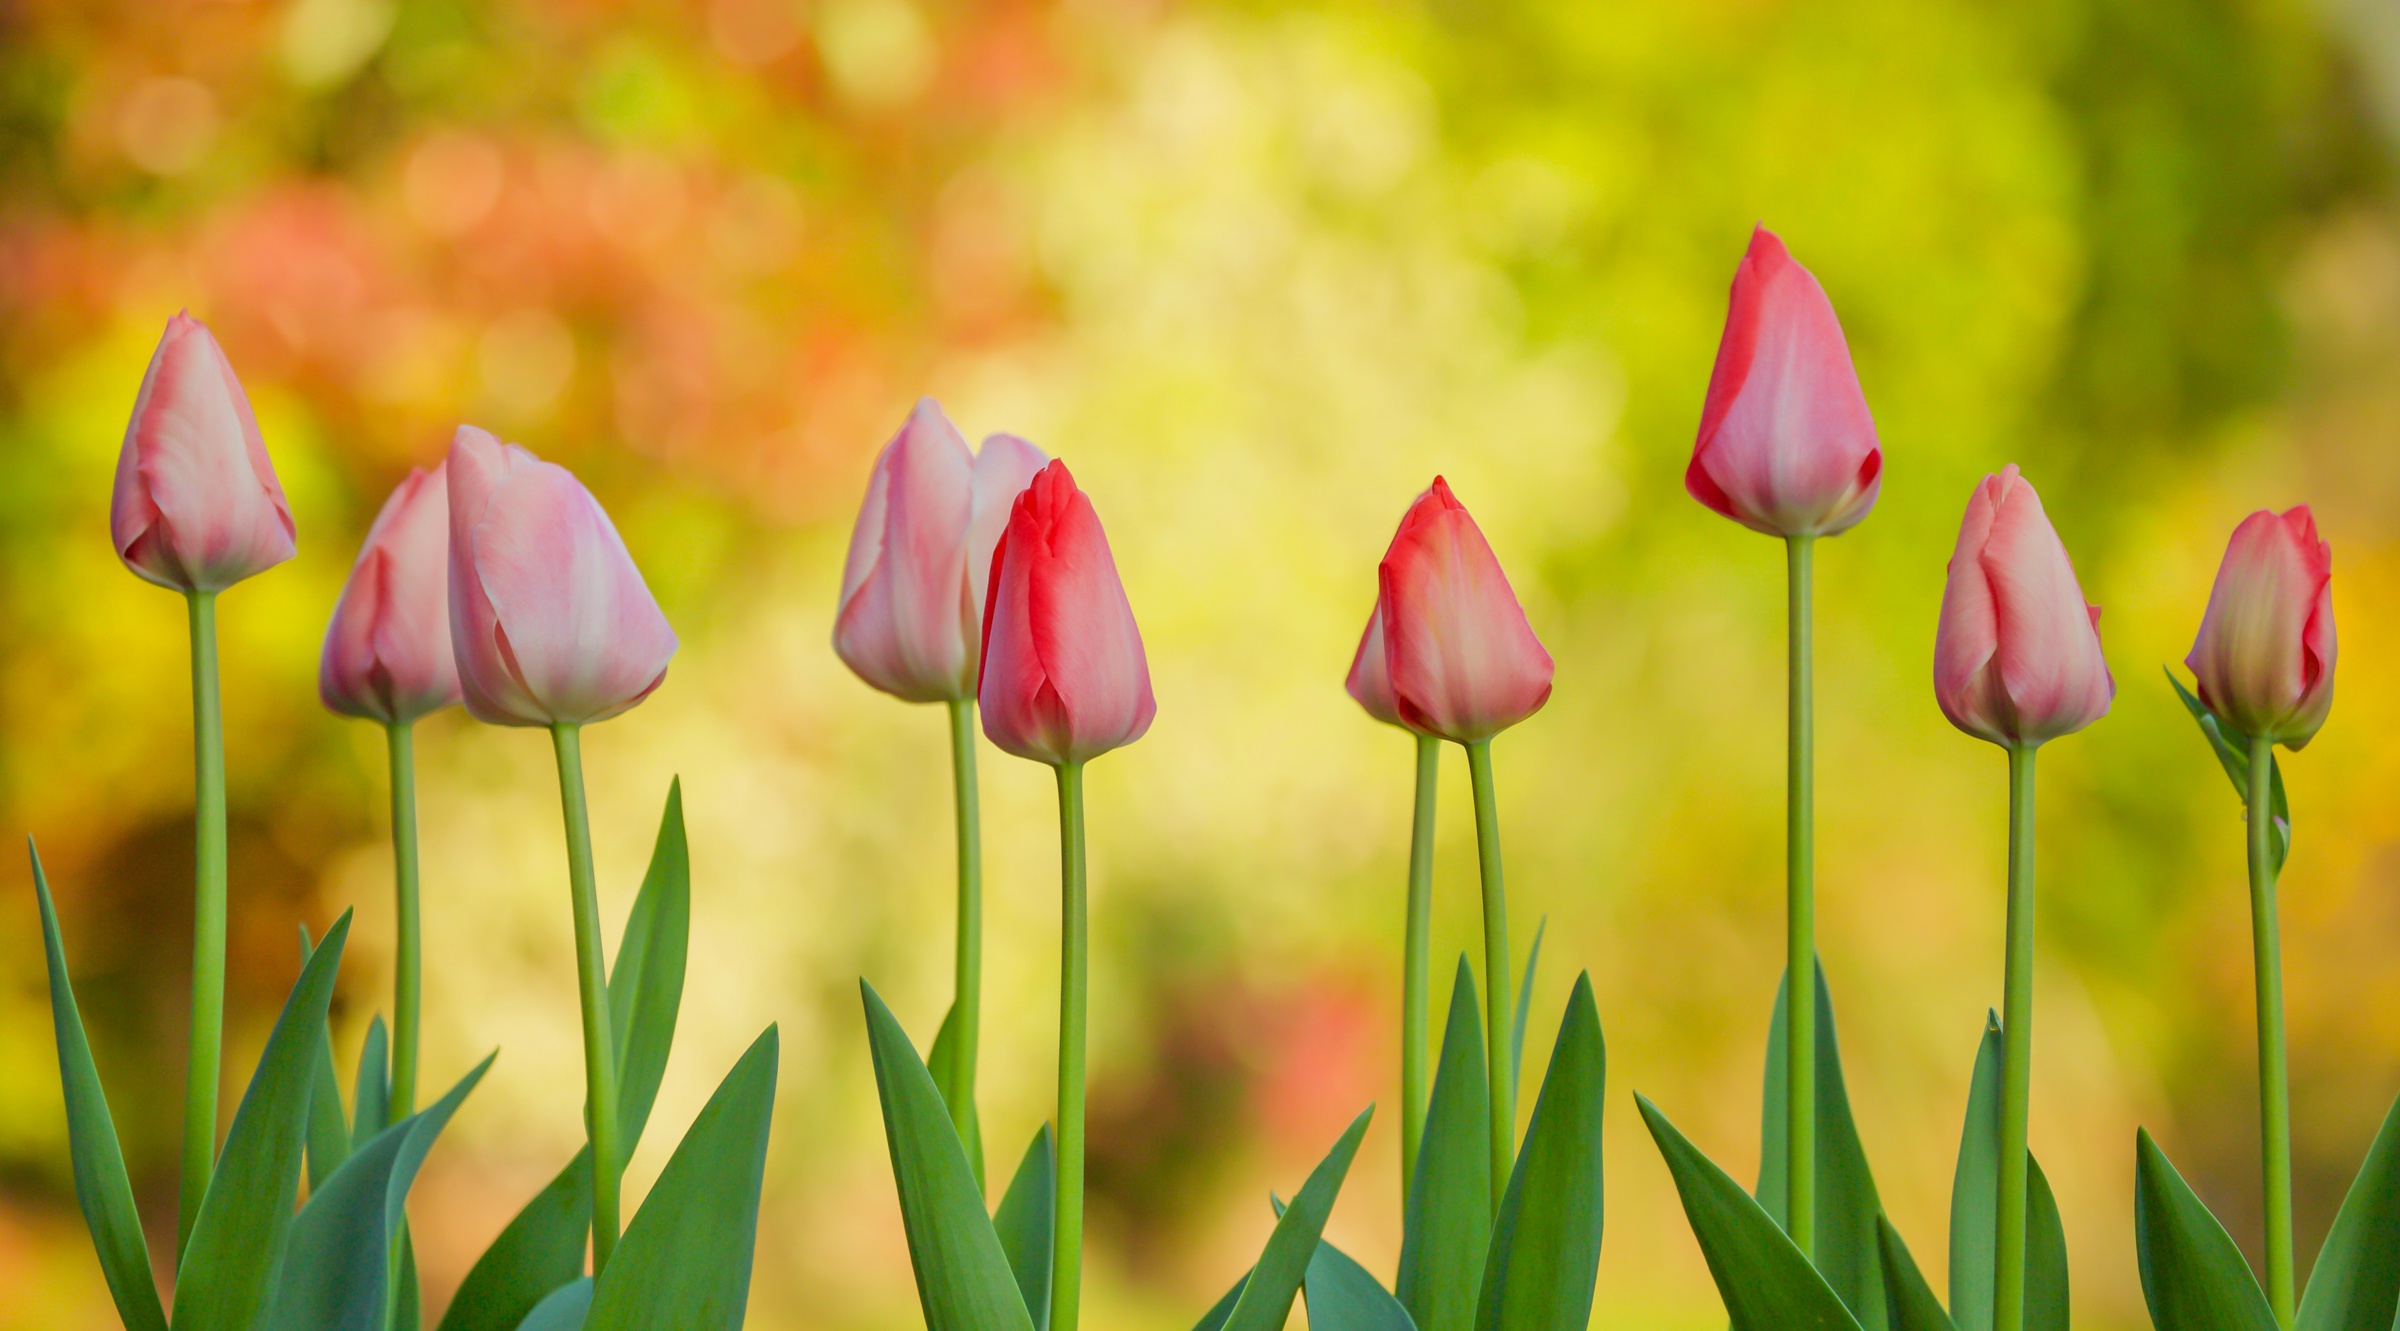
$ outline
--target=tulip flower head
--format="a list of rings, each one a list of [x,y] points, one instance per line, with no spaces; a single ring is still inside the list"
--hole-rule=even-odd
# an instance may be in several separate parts
[[[2235,529],[2216,579],[2200,630],[2186,663],[2197,679],[2200,699],[2218,719],[2243,735],[2268,738],[2295,750],[2303,748],[2325,721],[2331,705],[2336,657],[2336,637],[2330,595],[2330,546],[2319,537],[2309,508],[2302,504],[2279,515],[2265,510],[2250,515]]]
[[[1462,743],[1484,740],[1538,712],[1551,694],[1554,663],[1534,633],[1498,561],[1475,522],[1440,476],[1407,512],[1379,569],[1380,596],[1370,635],[1380,626],[1394,713],[1400,724],[1418,732]]]
[[[414,468],[392,493],[369,531],[331,618],[321,657],[319,685],[323,704],[335,713],[401,725],[461,700],[450,629],[448,484],[445,465],[430,472]]]
[[[1759,532],[1784,537],[1837,535],[1864,520],[1878,496],[1882,460],[1877,435],[1838,320],[1821,286],[1771,231],[1756,229],[1733,282],[1728,316],[1708,386],[1698,438],[1686,475],[1687,491],[1706,506]]]
[[[986,734],[1001,750],[1056,766],[1081,762],[1141,738],[1156,712],[1141,638],[1097,514],[1062,462],[1051,461],[1016,499],[992,560],[983,630],[979,699]]]
[[[144,376],[123,443],[116,472],[111,512],[112,541],[125,565],[147,581],[185,592],[217,592],[292,557],[295,551],[295,524],[263,443],[251,406],[228,360],[206,326],[183,312],[171,318]]]
[[[1013,435],[993,435],[975,455],[933,399],[923,399],[876,460],[847,554],[834,634],[835,651],[867,684],[904,700],[921,702],[963,699],[975,696],[985,581],[1012,502],[1047,459],[1036,447]]]
[[[1383,622],[1383,611],[1380,596],[1363,633],[1345,682],[1345,689],[1373,719],[1389,725],[1406,727],[1399,715],[1392,687]]]
[[[2115,686],[2102,652],[2097,626],[2100,612],[2085,601],[2068,555],[2033,489],[2013,464],[1980,482],[1970,499],[1951,561],[1937,630],[1934,677],[1936,697],[1945,715],[1963,731],[2002,746],[2029,747],[2080,730],[2107,713]]]
[[[577,725],[610,718],[639,703],[660,684],[678,643],[605,511],[570,472],[472,426],[459,428],[448,456],[450,624],[465,706],[478,720],[505,725]]]

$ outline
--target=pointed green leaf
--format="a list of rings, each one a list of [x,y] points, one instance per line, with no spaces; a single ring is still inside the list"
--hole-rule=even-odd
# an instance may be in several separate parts
[[[1247,1284],[1249,1277],[1247,1273],[1195,1324],[1194,1331],[1222,1331]]]
[[[2315,1263],[2297,1312],[2295,1331],[2389,1331],[2400,1319],[2400,1219],[2400,1100],[2396,1100],[2368,1151]]]
[[[2235,788],[2238,797],[2247,803],[2249,766],[2248,737],[2224,725],[2168,668],[2166,673],[2171,685],[2199,726]],[[2291,818],[2279,765],[2274,763],[2270,749],[2270,809],[2274,830],[2271,849],[2274,867],[2279,873],[2288,856],[2291,838]]]
[[[1545,915],[1538,923],[1525,966],[1513,1015],[1511,1058],[1511,1069],[1521,1084],[1523,1051],[1535,978],[1538,968],[1548,919]]]
[[[938,1090],[942,1090],[947,1104],[947,1091],[952,1079],[952,1060],[957,1056],[956,1041],[956,1003],[946,1013],[925,1060]],[[962,1142],[978,1187],[983,1188],[987,1177],[980,1128],[979,1111],[970,1103],[967,1112],[967,1119],[962,1135]]]
[[[628,1156],[638,1142],[655,1101],[669,1057],[686,973],[690,916],[689,855],[678,780],[671,784],[649,866],[630,915],[609,981],[609,1009],[620,1079],[620,1115]]]
[[[1051,1129],[1045,1122],[1028,1147],[995,1215],[995,1227],[1036,1331],[1044,1331],[1048,1321],[1056,1188],[1056,1151]]]
[[[1398,1297],[1421,1331],[1472,1331],[1483,1279],[1483,1268],[1492,1233],[1489,1094],[1480,1011],[1473,972],[1462,954],[1457,967],[1449,1013],[1411,1190],[1406,1202],[1403,1240],[1395,1289]]]
[[[1860,1324],[1772,1216],[1684,1138],[1646,1098],[1636,1095],[1638,1106],[1672,1173],[1689,1220],[1736,1331],[1860,1331]]]
[[[355,1151],[390,1127],[389,1036],[382,1017],[379,1012],[372,1018],[363,1043],[355,1078],[351,1147]]]
[[[1997,1014],[1989,1011],[1975,1060],[1953,1181],[1949,1241],[1949,1311],[1959,1331],[1991,1331],[1994,1317],[2001,1078],[2003,1063],[2003,1039]]]
[[[2027,1331],[2068,1331],[2070,1310],[2067,1248],[2060,1211],[2039,1161],[2028,1152],[2028,1216],[2025,1324]]]
[[[1578,977],[1493,1233],[1485,1267],[1476,1324],[1480,1331],[1579,1331],[1588,1326],[1601,1247],[1603,1214],[1602,1127],[1605,1085],[1605,1049],[1588,972]]]
[[[1892,1331],[1956,1331],[1953,1323],[1936,1298],[1902,1239],[1886,1218],[1878,1217],[1879,1252],[1886,1285],[1886,1299]]]
[[[393,1331],[418,1331],[422,1318],[422,1296],[421,1281],[413,1249],[413,1240],[403,1217],[400,1239],[400,1281],[393,1321]]]
[[[593,1180],[588,1146],[519,1212],[474,1265],[458,1289],[439,1326],[439,1331],[514,1331],[549,1294],[581,1275],[589,1236]]]
[[[1363,1266],[1329,1242],[1321,1241],[1307,1268],[1303,1287],[1310,1331],[1417,1331],[1406,1310]]]
[[[2276,1331],[2276,1324],[2266,1300],[2242,1255],[2219,1223],[2194,1194],[2145,1129],[2137,1133],[2137,1247],[2143,1287],[2156,1331]]]
[[[1223,1325],[1225,1331],[1281,1331],[1318,1247],[1324,1227],[1373,1112],[1372,1106],[1360,1114],[1315,1169],[1279,1219]]]
[[[594,1297],[594,1283],[590,1277],[578,1277],[544,1296],[520,1323],[515,1324],[516,1331],[579,1331],[585,1324]]]
[[[311,1193],[320,1188],[350,1153],[350,1130],[340,1097],[329,1025],[320,1035],[315,1069],[312,1076],[307,1145],[307,1172]],[[301,962],[304,967],[315,949],[307,928],[300,926]]]
[[[1876,1227],[1881,1203],[1847,1097],[1829,988],[1821,962],[1815,968],[1816,1038],[1816,1166],[1815,1267],[1864,1326],[1881,1327],[1885,1322],[1885,1295]],[[1786,1086],[1788,1078],[1785,996],[1780,990],[1771,1022],[1765,1080],[1760,1179],[1755,1195],[1767,1214],[1784,1218],[1787,1209]]]
[[[75,1189],[107,1285],[128,1331],[165,1331],[167,1323],[158,1299],[149,1256],[116,1131],[73,993],[54,904],[39,857],[28,842],[43,934]]]

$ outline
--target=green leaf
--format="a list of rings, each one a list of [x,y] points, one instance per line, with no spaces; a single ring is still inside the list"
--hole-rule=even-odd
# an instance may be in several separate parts
[[[2249,1267],[2225,1230],[2193,1193],[2145,1129],[2137,1133],[2137,1248],[2143,1288],[2156,1331],[2277,1331],[2273,1314]]]
[[[958,1138],[931,1077],[897,1021],[872,987],[860,982],[873,1059],[902,1214],[928,1331],[1030,1331],[1032,1322],[1000,1238],[989,1217]]]
[[[466,1275],[439,1325],[439,1331],[514,1331],[548,1295],[582,1274],[590,1226],[593,1181],[588,1146],[517,1214]]]
[[[1489,1093],[1480,1011],[1473,972],[1462,954],[1457,967],[1449,1013],[1412,1186],[1405,1206],[1403,1239],[1395,1290],[1420,1331],[1472,1331],[1492,1232]]]
[[[329,1024],[321,1033],[312,1077],[306,1147],[309,1187],[312,1193],[321,1187],[350,1153],[350,1132],[340,1096]],[[300,928],[301,962],[304,967],[315,949],[308,930],[304,924]]]
[[[1538,968],[1547,922],[1546,914],[1538,923],[1521,980],[1513,1016],[1511,1058],[1511,1071],[1521,1083],[1524,1044],[1535,978]]]
[[[418,1331],[422,1318],[421,1281],[413,1249],[413,1240],[403,1215],[400,1236],[400,1281],[392,1325],[394,1331]]]
[[[1974,1065],[1953,1185],[1950,1242],[1950,1313],[1959,1331],[1990,1331],[1994,1320],[2001,1083],[2005,1041],[1996,1014],[1989,1013]],[[2064,1331],[2068,1325],[2068,1282],[2066,1245],[2057,1205],[2039,1165],[2029,1154],[2025,1325],[2028,1331]]]
[[[594,1283],[590,1277],[578,1277],[549,1293],[515,1326],[517,1331],[577,1331],[584,1326],[593,1299]]]
[[[2400,1310],[2400,1100],[2396,1100],[2373,1142],[2320,1251],[2297,1312],[2295,1331],[2390,1331]]]
[[[274,1288],[291,1226],[304,1150],[306,1121],[318,1048],[350,922],[346,911],[309,959],[273,1029],[252,1080],[236,1112],[196,1218],[176,1283],[172,1321],[175,1331],[251,1331]]]
[[[389,1038],[382,1016],[379,1012],[372,1018],[363,1043],[355,1076],[351,1146],[354,1152],[390,1127]]]
[[[2024,1324],[2028,1331],[2068,1331],[2070,1313],[2067,1246],[2060,1211],[2042,1168],[2028,1152],[2027,1282]]]
[[[1306,1270],[1303,1288],[1310,1331],[1417,1331],[1405,1308],[1360,1264],[1329,1242],[1321,1241]]]
[[[1673,1175],[1689,1221],[1729,1313],[1734,1331],[1860,1331],[1860,1324],[1768,1211],[1680,1134],[1646,1098],[1636,1095],[1638,1106]]]
[[[1884,1279],[1881,1271],[1876,1221],[1881,1212],[1880,1200],[1847,1097],[1829,988],[1821,961],[1815,967],[1816,1042],[1816,1164],[1815,1267],[1864,1327],[1882,1327],[1886,1321]],[[1766,1213],[1781,1218],[1787,1213],[1787,1011],[1781,985],[1771,1021],[1765,1075],[1760,1176],[1755,1195]]]
[[[2249,737],[2224,725],[2168,668],[2166,673],[2171,685],[2206,737],[2237,792],[2237,796],[2248,803]],[[2278,762],[2274,762],[2270,748],[2270,810],[2275,834],[2271,850],[2274,868],[2279,873],[2288,856],[2291,838],[2291,817]]]
[[[1202,1318],[1195,1326],[1194,1331],[1222,1331],[1248,1282],[1249,1276],[1245,1274]]]
[[[995,1227],[1036,1331],[1044,1331],[1048,1323],[1056,1190],[1056,1153],[1051,1127],[1045,1123],[1028,1147],[995,1215]]]
[[[943,1092],[946,1107],[952,1078],[952,1061],[957,1056],[956,1039],[956,1003],[946,1013],[925,1060],[938,1090]],[[962,1143],[979,1189],[985,1186],[986,1173],[978,1110],[970,1103],[967,1112],[967,1121],[962,1134]]]
[[[262,1325],[264,1331],[382,1331],[395,1245],[405,1223],[405,1200],[423,1160],[458,1107],[492,1064],[490,1056],[436,1103],[366,1142],[314,1192],[294,1223],[272,1312]]]
[[[779,1030],[770,1024],[726,1076],[674,1152],[597,1280],[586,1325],[589,1331],[738,1331],[744,1321],[756,1242],[756,1223],[778,1068]]]
[[[75,1188],[106,1282],[127,1331],[165,1331],[168,1323],[160,1306],[145,1240],[113,1121],[73,993],[54,904],[39,857],[29,841],[28,846],[45,944],[49,985]]]
[[[1886,1218],[1878,1216],[1879,1252],[1886,1285],[1886,1299],[1892,1331],[1956,1331],[1953,1323],[1936,1298],[1902,1239]]]
[[[1588,1325],[1601,1249],[1603,1212],[1602,1127],[1605,1085],[1605,1048],[1588,972],[1578,976],[1494,1229],[1484,1272],[1476,1325],[1480,1331],[1580,1331]]]
[[[1279,1219],[1223,1325],[1223,1331],[1281,1331],[1320,1242],[1324,1226],[1373,1113],[1372,1106],[1358,1115],[1324,1159],[1319,1163]]]

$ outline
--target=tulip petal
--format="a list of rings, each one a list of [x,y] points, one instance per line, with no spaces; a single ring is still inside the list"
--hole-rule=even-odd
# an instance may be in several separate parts
[[[980,691],[985,730],[994,743],[1010,753],[1054,764],[1080,762],[1141,738],[1156,714],[1141,637],[1096,513],[1063,464],[1053,461],[1017,499],[994,559],[990,598],[986,608]]]
[[[2115,692],[2097,634],[2098,611],[2085,602],[2070,559],[2031,486],[2012,464],[1981,482],[1969,502],[1949,570],[1935,647],[1935,693],[1945,715],[1963,731],[2002,745],[2036,745],[2087,726],[2106,713]]]
[[[834,637],[837,654],[870,685],[910,701],[932,701],[969,696],[974,675],[969,639],[977,621],[976,606],[968,597],[967,531],[973,504],[972,460],[961,437],[931,398],[920,400],[909,420],[878,457],[845,564],[843,592]]]
[[[293,556],[295,527],[246,397],[224,353],[204,325],[181,313],[170,321],[144,377],[121,451],[112,506],[112,532],[120,557],[144,579],[180,590],[218,591]]]
[[[1411,510],[1378,571],[1388,670],[1398,717],[1411,729],[1464,743],[1485,739],[1535,713],[1549,698],[1554,668],[1481,531],[1439,477]]]

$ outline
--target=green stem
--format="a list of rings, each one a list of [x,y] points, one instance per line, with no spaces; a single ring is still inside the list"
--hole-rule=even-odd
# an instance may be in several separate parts
[[[1402,1075],[1402,1195],[1404,1203],[1412,1188],[1429,1096],[1429,1006],[1432,870],[1440,742],[1431,736],[1417,735],[1414,807],[1405,922]]]
[[[1088,991],[1088,920],[1082,763],[1070,761],[1056,768],[1059,799],[1062,865],[1062,946],[1058,1064],[1058,1150],[1049,1331],[1075,1331],[1078,1324],[1083,1223],[1085,1144],[1085,1055]]]
[[[215,619],[215,592],[195,591],[188,595],[195,741],[195,881],[191,1024],[183,1130],[177,1252],[179,1263],[210,1182],[215,1155],[224,1004],[227,924],[227,805]]]
[[[975,1093],[979,1037],[982,954],[982,908],[979,804],[975,744],[975,701],[961,698],[948,703],[954,776],[957,876],[957,902],[953,1044],[948,1069],[950,1084],[943,1089],[962,1143],[975,1131]],[[980,1152],[969,1152],[972,1159],[980,1160]]]
[[[552,726],[566,828],[587,1085],[586,1124],[594,1169],[593,1264],[595,1277],[605,1268],[619,1234],[619,1197],[623,1160],[619,1147],[620,1128],[614,1042],[607,1004],[607,979],[580,749],[579,726],[561,723]]]
[[[387,726],[395,871],[396,972],[389,1121],[396,1123],[414,1112],[420,1029],[422,927],[420,909],[418,847],[412,723],[400,722]]]
[[[1488,739],[1466,744],[1475,811],[1483,905],[1488,1079],[1490,1084],[1492,1197],[1495,1208],[1505,1196],[1514,1162],[1515,1094],[1516,1078],[1510,1038],[1514,1001],[1498,819]]]
[[[2010,828],[2003,1021],[2003,1061],[1995,1258],[1995,1331],[2024,1331],[2026,1294],[2028,1140],[2035,910],[2035,748],[2009,745]]]
[[[2272,856],[2273,818],[2271,800],[2273,766],[2272,739],[2254,736],[2250,742],[2247,801],[2248,863],[2252,902],[2260,1087],[2267,1282],[2268,1299],[2279,1326],[2289,1331],[2296,1315],[2288,1071],[2284,1022],[2275,862]]]
[[[1787,932],[1787,1233],[1803,1254],[1813,1258],[1815,1218],[1816,1032],[1813,864],[1813,653],[1812,572],[1813,536],[1793,536],[1787,540],[1788,597]]]

